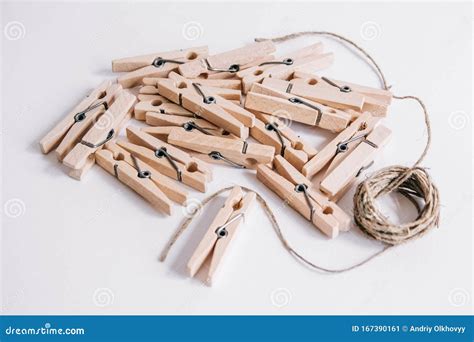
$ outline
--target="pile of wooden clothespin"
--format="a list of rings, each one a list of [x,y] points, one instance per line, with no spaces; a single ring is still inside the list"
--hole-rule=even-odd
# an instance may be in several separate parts
[[[147,200],[157,210],[171,215],[173,202],[183,205],[189,196],[186,187],[205,193],[208,182],[212,181],[212,163],[219,163],[255,172],[258,179],[331,239],[349,228],[350,218],[336,203],[363,171],[369,166],[390,137],[390,129],[378,123],[386,114],[392,98],[391,92],[316,75],[335,61],[333,53],[324,51],[320,42],[282,56],[274,56],[276,49],[272,41],[263,41],[222,53],[210,55],[206,46],[113,60],[112,71],[120,73],[115,82],[107,81],[99,85],[44,137],[40,143],[43,152],[48,153],[54,149],[59,160],[70,169],[70,176],[79,179],[96,163]],[[209,254],[214,253],[208,278],[210,282],[224,252],[255,194],[244,194],[240,187],[235,187],[188,264],[190,275],[194,275]],[[287,120],[333,132],[335,137],[319,150],[299,136],[297,132],[286,124]],[[131,118],[147,123],[147,128],[128,124]],[[126,139],[119,136],[120,130],[126,126]]]

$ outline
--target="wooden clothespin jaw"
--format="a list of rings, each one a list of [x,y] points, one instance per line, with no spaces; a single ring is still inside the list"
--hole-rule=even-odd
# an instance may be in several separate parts
[[[248,92],[254,83],[260,83],[264,78],[268,77],[286,80],[290,78],[297,70],[314,71],[318,71],[328,67],[333,63],[334,59],[333,53],[323,53],[323,47],[322,43],[317,43],[304,48],[271,61],[266,61],[258,65],[239,72],[237,73],[237,77],[242,78],[242,86],[244,93]]]
[[[337,204],[329,200],[323,195],[317,192],[312,186],[311,182],[294,168],[290,163],[280,156],[275,156],[273,163],[274,168],[272,169],[266,165],[259,165],[257,168],[257,178],[308,220],[312,223],[326,235],[331,238],[336,237],[340,231],[347,231],[350,227],[350,219],[348,215],[343,212]]]
[[[164,175],[179,181],[201,192],[205,192],[207,187],[207,182],[212,181],[212,172],[209,166],[203,161],[190,156],[189,154],[159,139],[144,132],[133,126],[129,126],[126,130],[129,142],[121,140],[117,141],[118,145],[148,164]]]
[[[199,84],[184,81],[178,82],[171,80],[164,80],[158,82],[159,93],[173,102],[178,104],[193,113],[198,118],[203,118],[226,131],[235,135],[242,139],[247,139],[249,132],[249,127],[253,126],[255,118],[254,115],[236,104],[222,98],[217,95],[207,92],[207,88],[203,87]]]
[[[302,167],[302,172],[309,180],[331,162],[332,166],[329,166],[328,170],[332,170],[335,165],[339,164],[342,159],[369,134],[379,119],[367,112],[362,114],[344,130],[341,132],[322,149],[310,160]]]
[[[108,172],[146,199],[154,208],[171,216],[172,208],[171,200],[180,204],[184,204],[187,199],[188,193],[168,178],[161,174],[150,166],[114,143],[109,141],[102,150],[96,152],[96,159],[98,164]]]
[[[55,148],[58,159],[62,160],[64,157],[82,137],[99,115],[103,114],[108,108],[114,100],[116,96],[121,90],[121,86],[108,81],[104,81],[66,115],[40,142],[40,146],[43,153],[47,154]]]
[[[236,186],[232,190],[224,205],[219,211],[196,249],[187,264],[188,273],[193,278],[209,256],[210,258],[210,265],[206,277],[206,284],[211,287],[218,272],[222,267],[224,259],[235,240],[238,228],[254,201],[257,195],[253,192],[249,192],[244,195],[240,187]]]
[[[209,56],[202,60],[188,62],[179,66],[178,69],[180,74],[187,78],[209,77],[217,73],[223,73],[227,74],[231,77],[236,73],[251,66],[256,62],[260,62],[276,50],[274,44],[270,41],[263,42],[250,44],[241,48],[229,51],[215,55]]]
[[[167,77],[170,72],[177,69],[178,65],[192,61],[197,61],[208,56],[208,48],[205,46],[199,47],[186,49],[152,54],[126,58],[116,60],[112,61],[112,71],[117,72],[127,72],[127,73],[118,77],[117,80],[124,88],[130,88],[139,85],[144,77]]]
[[[177,128],[173,128],[168,136],[168,143],[207,155],[206,160],[222,161],[231,166],[239,168],[254,168],[261,163],[265,164],[270,163],[273,159],[275,151],[274,147],[255,143],[251,143],[241,140],[224,138],[203,134],[193,131],[189,131]]]
[[[64,158],[63,163],[72,169],[79,170],[87,165],[91,155],[103,147],[103,145],[109,141],[117,135],[121,126],[130,119],[133,106],[136,101],[136,97],[127,91],[123,90],[115,96],[116,98],[112,105],[96,120],[92,126],[82,138],[80,142],[76,144]]]
[[[237,137],[212,124],[205,120],[182,116],[175,115],[171,115],[149,112],[146,115],[146,123],[152,127],[148,127],[142,128],[142,131],[146,132],[163,140],[167,140],[167,137],[173,128],[180,127],[187,131],[196,131],[204,134],[209,135],[232,139],[238,139]]]
[[[337,81],[333,81],[325,77],[319,77],[313,74],[313,77],[308,79],[301,79],[297,78],[290,81],[286,81],[268,78],[264,80],[262,84],[275,89],[282,91],[310,100],[338,109],[345,110],[354,110],[360,113],[368,111],[375,116],[385,116],[387,112],[388,103],[371,97],[364,93],[360,93],[355,89],[360,89],[355,85],[349,86],[349,83]]]
[[[328,107],[320,103],[294,96],[286,93],[266,86],[264,78],[263,84],[254,84],[247,95],[244,107],[250,110],[258,111],[305,124],[315,126],[332,131],[338,132],[344,129],[350,122],[351,116],[345,112]]]
[[[275,154],[283,156],[287,160],[297,169],[301,171],[302,167],[314,156],[317,154],[317,150],[298,136],[289,126],[289,125],[278,117],[258,112],[253,112],[256,116],[256,121],[255,126],[250,129],[250,134],[254,139],[263,144],[273,146],[275,149]]]
[[[353,147],[352,151],[343,159],[339,161],[335,166],[331,164],[320,184],[320,189],[331,198],[338,199],[343,195],[350,185],[360,174],[364,170],[372,165],[376,154],[380,152],[383,147],[389,140],[391,135],[391,131],[383,125],[379,125],[373,129],[370,133],[361,138],[360,143]],[[354,137],[351,139],[359,139],[360,135]]]

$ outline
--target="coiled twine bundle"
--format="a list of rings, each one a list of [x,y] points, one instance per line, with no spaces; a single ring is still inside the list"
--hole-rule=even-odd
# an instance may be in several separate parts
[[[391,166],[380,170],[359,184],[354,195],[354,221],[363,232],[376,239],[391,245],[396,245],[413,238],[421,236],[430,228],[438,224],[439,216],[439,195],[438,190],[425,170],[419,167],[411,168],[400,166]],[[418,211],[418,217],[412,222],[401,224],[393,224],[382,214],[377,205],[377,198],[390,193],[396,191],[404,196],[414,204]],[[419,199],[423,202],[422,206],[418,203]]]

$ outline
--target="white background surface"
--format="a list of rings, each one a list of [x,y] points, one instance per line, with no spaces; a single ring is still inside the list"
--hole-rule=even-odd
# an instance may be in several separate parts
[[[472,311],[471,118],[471,28],[473,17],[469,4],[345,4],[341,3],[183,4],[179,3],[105,4],[7,4],[2,5],[2,117],[3,159],[2,274],[3,312],[10,314],[466,314]],[[217,209],[218,202],[205,210],[178,243],[165,263],[158,262],[159,254],[182,218],[182,209],[176,205],[173,218],[158,214],[143,200],[99,167],[95,167],[81,183],[69,178],[53,154],[43,156],[37,142],[63,115],[104,78],[111,78],[110,61],[115,58],[207,44],[214,53],[241,46],[257,36],[270,36],[310,29],[335,31],[355,40],[368,50],[381,65],[395,93],[420,95],[431,111],[433,138],[431,152],[424,163],[441,191],[442,218],[440,227],[423,238],[393,249],[357,270],[337,275],[320,274],[306,269],[285,251],[261,209],[257,205],[247,218],[236,246],[215,286],[211,289],[183,274],[183,267]],[[269,200],[290,242],[318,264],[335,268],[351,265],[380,249],[382,245],[366,238],[356,229],[330,241],[292,210],[284,207],[276,196],[258,182],[253,174],[225,167],[215,167],[215,178],[208,193],[235,182],[255,189]],[[416,104],[394,101],[385,123],[393,130],[393,139],[369,172],[396,163],[411,165],[421,152],[427,136],[421,113]],[[326,49],[336,52],[336,63],[321,74],[374,86],[379,85],[371,70],[352,54],[335,42],[324,39]],[[413,209],[402,200],[387,202],[387,212],[392,218],[394,210],[412,218]],[[317,148],[331,135],[317,130],[300,129]],[[279,47],[279,53],[315,42],[319,38],[307,38]],[[351,212],[352,191],[341,201],[341,206]],[[13,22],[19,22],[20,37],[5,28]],[[205,196],[191,190],[191,198],[200,199]],[[197,37],[190,31],[189,27],[197,29]]]

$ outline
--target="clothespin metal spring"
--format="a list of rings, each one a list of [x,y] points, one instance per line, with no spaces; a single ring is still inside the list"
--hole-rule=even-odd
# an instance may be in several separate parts
[[[347,93],[351,92],[353,90],[348,86],[346,85],[340,86],[325,77],[322,77],[323,80],[329,84],[337,88],[342,92]]]
[[[296,97],[291,97],[293,98],[289,98],[288,101],[295,104],[301,104],[306,106],[317,111],[318,113],[318,114],[315,125],[318,126],[321,120],[322,114],[322,110],[318,107],[311,104],[301,99]]]
[[[265,126],[265,128],[269,131],[274,131],[276,134],[280,142],[281,146],[281,150],[280,155],[283,156],[286,148],[286,145],[284,140],[279,129],[277,124],[275,123],[267,123]]]
[[[153,60],[152,65],[157,68],[161,67],[167,63],[183,64],[186,62],[174,60],[168,59],[164,59],[160,57],[158,57]]]
[[[208,132],[203,128],[199,126],[194,122],[192,121],[190,121],[185,123],[181,126],[187,131],[191,131],[194,129],[195,129],[203,133],[203,134],[210,135],[210,133]]]
[[[161,147],[161,148],[155,151],[155,155],[157,158],[161,158],[164,157],[168,160],[172,167],[176,170],[177,176],[177,180],[181,182],[182,182],[182,172],[177,165],[170,154],[168,153],[166,148],[165,147]]]
[[[141,169],[138,163],[138,160],[135,155],[131,154],[131,157],[138,172],[137,175],[137,177],[142,178],[150,178],[151,176],[151,172],[147,170],[141,170]]]
[[[237,168],[244,169],[246,168],[246,166],[241,164],[239,164],[223,156],[220,152],[216,151],[213,151],[209,153],[208,156],[215,160],[221,160]]]
[[[81,143],[82,144],[90,148],[97,148],[103,145],[112,139],[114,135],[115,131],[114,129],[111,129],[107,135],[107,136],[103,141],[96,144],[93,144],[89,142],[82,140]]]
[[[272,61],[264,62],[258,65],[260,66],[274,64],[292,65],[294,62],[295,61],[291,58],[287,58],[280,61]]]
[[[210,64],[206,58],[205,60],[206,66],[209,71],[221,72],[238,73],[236,72],[240,71],[240,67],[238,64],[234,64],[230,65],[228,69],[213,68]]]
[[[76,123],[82,121],[86,118],[86,113],[92,110],[101,106],[102,105],[104,106],[105,110],[108,110],[108,105],[106,101],[103,101],[96,103],[89,106],[84,110],[74,115],[74,123]]]
[[[369,141],[366,139],[365,139],[368,134],[366,133],[358,135],[357,135],[351,138],[341,142],[337,144],[336,150],[336,154],[346,152],[348,149],[348,144],[352,142],[360,139],[364,139],[363,142],[364,142],[375,148],[378,148],[378,146],[370,141]]]
[[[228,232],[226,229],[226,227],[241,217],[244,217],[244,213],[239,213],[233,217],[224,224],[217,228],[215,232],[217,234],[218,238],[218,239],[227,237],[228,233]]]
[[[192,84],[196,90],[202,97],[205,104],[209,104],[216,103],[216,99],[212,96],[206,96],[202,90],[201,88],[201,84],[197,83],[192,83]]]
[[[300,183],[302,184],[297,184],[295,187],[295,191],[298,193],[303,193],[305,197],[307,203],[310,209],[310,216],[309,220],[312,222],[315,209],[312,202],[311,203],[311,198],[307,191],[308,190],[308,186],[306,184]]]

